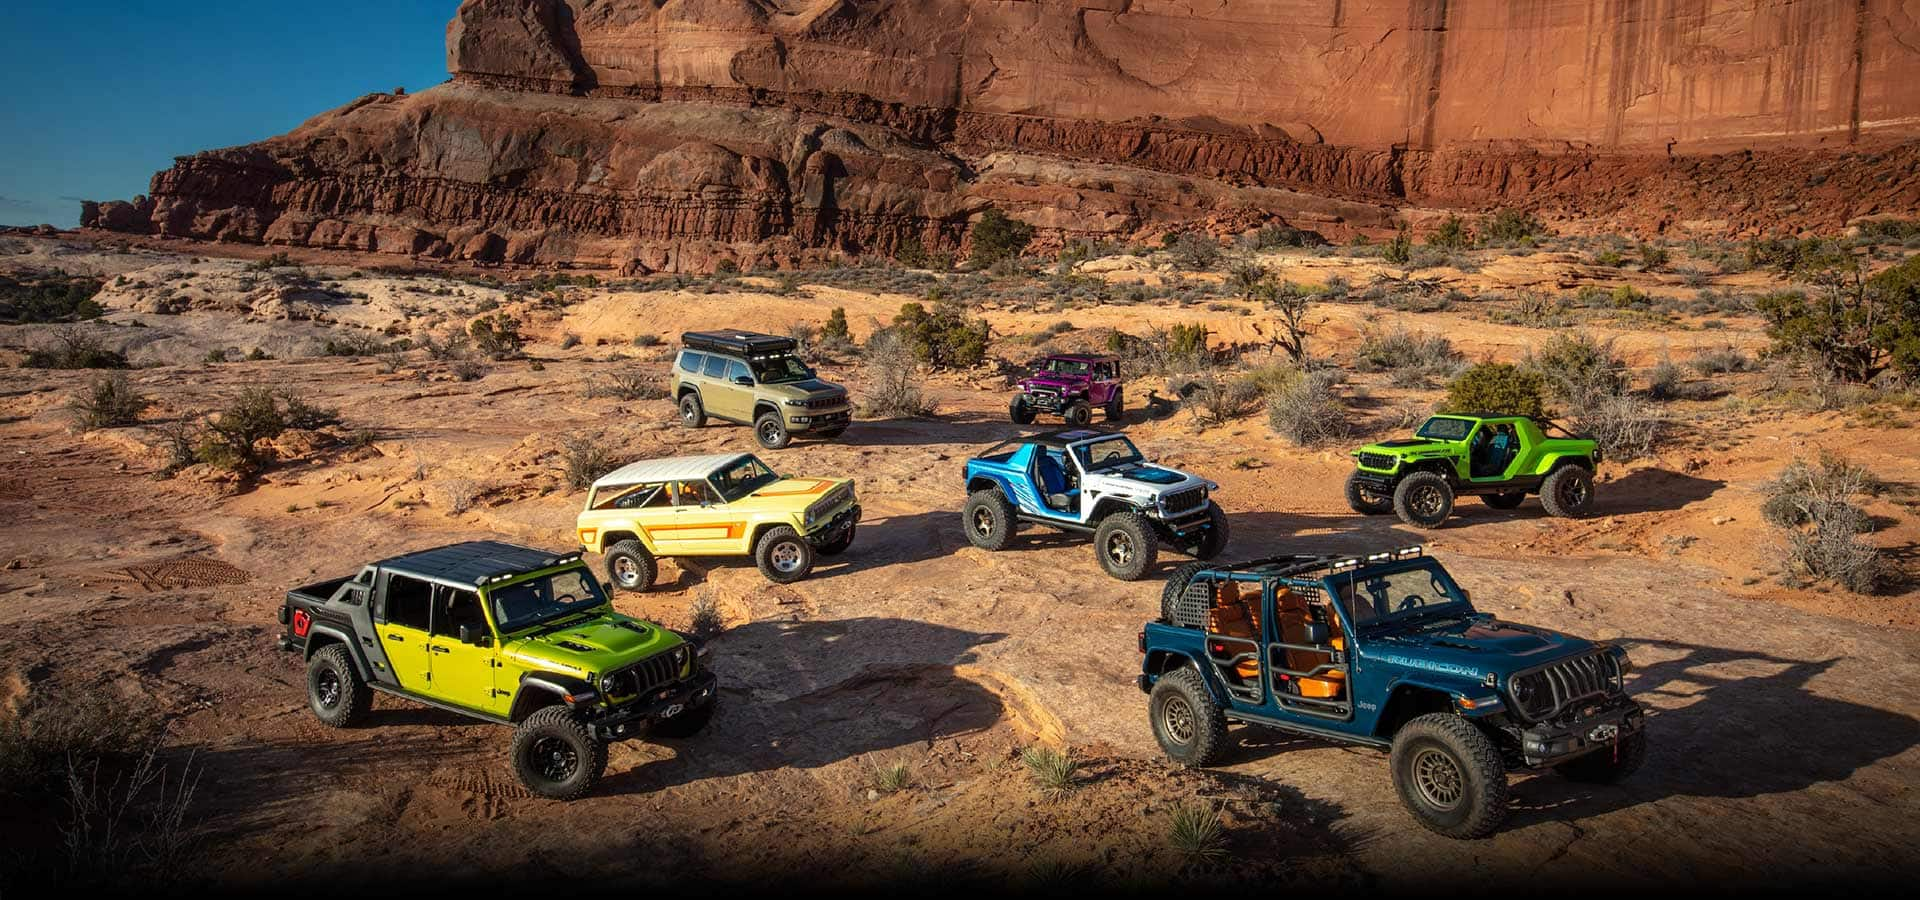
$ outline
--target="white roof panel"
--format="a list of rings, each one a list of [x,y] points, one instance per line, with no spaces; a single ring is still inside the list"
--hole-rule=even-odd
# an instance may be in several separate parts
[[[622,467],[596,480],[593,486],[597,488],[612,485],[626,485],[666,481],[703,479],[751,454],[735,452],[637,461]]]

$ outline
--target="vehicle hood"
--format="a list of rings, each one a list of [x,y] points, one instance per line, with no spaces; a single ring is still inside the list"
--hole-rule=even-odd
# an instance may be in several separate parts
[[[1092,381],[1091,377],[1053,374],[1036,374],[1025,379],[1020,383],[1025,386],[1056,389],[1061,389],[1087,386]]]
[[[1141,496],[1150,496],[1174,493],[1196,487],[1215,487],[1212,483],[1192,475],[1173,469],[1147,464],[1133,465],[1091,473],[1086,478],[1086,486],[1105,493]]]
[[[793,477],[777,481],[763,487],[748,496],[729,504],[729,508],[745,511],[767,510],[772,511],[801,510],[821,499],[841,485],[852,485],[852,479],[839,479],[808,477]]]
[[[1416,438],[1410,438],[1378,442],[1358,448],[1354,453],[1376,453],[1393,456],[1411,457],[1430,452],[1447,453],[1457,445],[1453,442]]]
[[[606,614],[509,640],[502,654],[528,667],[582,677],[618,669],[684,643],[678,635],[654,624],[618,614]]]
[[[816,378],[785,384],[762,384],[759,389],[763,394],[784,399],[813,399],[834,396],[844,397],[847,393],[846,389],[839,385]]]
[[[1505,675],[1590,651],[1597,646],[1594,642],[1551,630],[1502,621],[1482,613],[1468,619],[1445,620],[1389,632],[1370,641],[1372,653],[1387,657],[1386,662],[1405,665],[1411,668],[1447,671],[1479,680],[1490,671],[1503,680]]]

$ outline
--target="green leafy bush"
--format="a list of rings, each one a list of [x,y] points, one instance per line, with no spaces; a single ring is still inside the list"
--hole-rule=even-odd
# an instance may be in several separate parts
[[[1428,236],[1427,246],[1452,251],[1468,249],[1473,245],[1473,238],[1462,219],[1455,215],[1449,214],[1435,230]]]
[[[1384,245],[1381,254],[1383,260],[1389,263],[1397,265],[1405,265],[1411,261],[1413,253],[1413,243],[1410,229],[1403,224],[1396,232],[1395,236]]]
[[[1447,397],[1438,411],[1455,413],[1484,412],[1541,417],[1545,415],[1546,381],[1538,372],[1507,363],[1481,362],[1469,367],[1449,383]]]
[[[134,388],[124,373],[94,377],[80,395],[69,402],[68,407],[82,429],[119,427],[135,424],[140,413],[151,405],[151,400]]]
[[[1211,236],[1197,232],[1183,232],[1173,239],[1168,248],[1176,265],[1183,269],[1191,271],[1208,271],[1218,262],[1221,252],[1219,243]]]
[[[93,319],[103,315],[104,310],[94,299],[105,283],[95,278],[68,275],[57,271],[50,274],[18,280],[0,275],[0,320],[24,323],[46,323]]]
[[[967,368],[978,364],[984,360],[990,337],[989,325],[983,320],[970,318],[959,304],[939,301],[930,311],[918,301],[903,304],[892,324],[906,336],[919,359],[937,368]]]
[[[1482,229],[1482,239],[1490,243],[1509,244],[1530,244],[1548,233],[1546,227],[1533,214],[1511,209],[1502,209],[1497,211]]]
[[[977,266],[987,266],[1004,259],[1019,256],[1032,240],[1034,228],[1026,222],[1007,216],[996,208],[988,208],[971,227],[971,260]]]
[[[1824,372],[1848,382],[1864,383],[1891,369],[1909,378],[1920,378],[1920,255],[1868,278],[1858,261],[1849,256],[1816,269],[1799,268],[1797,277],[1811,285],[1812,295],[1798,291],[1769,294],[1755,301],[1756,308],[1766,319],[1774,354],[1804,358]]]
[[[504,312],[486,316],[475,320],[469,325],[468,334],[479,351],[498,359],[518,354],[525,342],[518,320]]]

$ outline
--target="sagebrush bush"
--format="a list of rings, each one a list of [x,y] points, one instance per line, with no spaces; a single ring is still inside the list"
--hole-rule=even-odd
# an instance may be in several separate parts
[[[919,417],[931,414],[933,409],[920,385],[920,362],[911,339],[895,327],[876,331],[868,341],[863,353],[863,366],[868,386],[863,407],[871,415],[888,418]]]
[[[520,330],[520,323],[509,314],[503,312],[477,319],[468,326],[468,333],[478,351],[496,358],[505,358],[519,353],[525,342]]]
[[[1545,415],[1546,380],[1537,372],[1507,363],[1482,362],[1470,366],[1449,383],[1447,397],[1438,411],[1458,413],[1480,412],[1541,417]]]
[[[1700,353],[1688,363],[1695,371],[1703,375],[1724,374],[1747,372],[1755,367],[1755,361],[1737,349],[1727,347]]]
[[[613,374],[604,382],[595,381],[588,384],[587,398],[607,397],[625,401],[656,400],[668,397],[667,389],[653,373],[637,370],[629,370]]]
[[[917,301],[903,304],[893,323],[893,328],[908,339],[915,355],[922,361],[936,368],[967,368],[980,364],[985,358],[990,338],[990,328],[984,320],[970,317],[957,303],[940,301],[930,310]]]
[[[1310,371],[1267,397],[1269,424],[1274,431],[1298,446],[1311,447],[1348,438],[1353,429],[1349,411],[1339,393],[1342,373],[1332,368]]]
[[[164,724],[148,705],[128,702],[95,690],[34,688],[25,697],[0,707],[0,796],[20,797],[58,789],[68,762],[87,764],[105,759],[131,759],[149,750],[159,741]]]
[[[1627,364],[1615,353],[1613,338],[1597,339],[1584,332],[1564,332],[1555,335],[1544,344],[1529,353],[1522,364],[1542,378],[1549,392],[1555,397],[1572,405],[1576,410],[1625,391],[1628,383]]]
[[[88,369],[127,369],[131,366],[122,352],[107,349],[101,332],[83,326],[73,325],[58,328],[53,332],[49,346],[29,351],[21,366],[28,368],[67,370]]]
[[[1261,386],[1251,378],[1209,374],[1194,382],[1187,400],[1197,423],[1202,426],[1220,425],[1253,413],[1260,407],[1262,398]]]
[[[1878,548],[1858,537],[1873,530],[1872,519],[1856,502],[1878,487],[1867,471],[1843,458],[1823,453],[1813,462],[1794,460],[1767,487],[1762,516],[1785,537],[1785,563],[1798,575],[1837,584],[1856,593],[1868,594],[1883,590],[1891,581],[1892,571]]]
[[[136,389],[124,373],[94,377],[79,395],[69,401],[68,408],[82,429],[121,427],[135,424],[141,412],[152,405],[152,401]]]
[[[1200,232],[1185,232],[1175,237],[1168,247],[1174,261],[1180,268],[1192,271],[1209,271],[1217,262],[1221,253],[1220,244],[1212,237]]]
[[[607,440],[598,433],[570,434],[563,439],[561,456],[563,477],[568,489],[584,490],[601,477],[613,471],[619,466],[605,446]]]
[[[1625,461],[1651,455],[1657,448],[1666,424],[1664,413],[1654,404],[1632,395],[1617,394],[1596,397],[1573,412],[1572,421],[1573,430],[1594,440],[1608,461]]]
[[[1356,367],[1361,371],[1385,371],[1393,373],[1394,382],[1403,386],[1423,385],[1429,378],[1449,376],[1460,369],[1461,355],[1446,337],[1427,332],[1414,332],[1397,325],[1391,330],[1368,329],[1363,335],[1362,342],[1356,353]]]

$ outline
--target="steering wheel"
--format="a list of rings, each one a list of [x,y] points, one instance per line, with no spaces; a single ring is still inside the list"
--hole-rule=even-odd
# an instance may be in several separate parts
[[[1400,601],[1395,608],[1395,612],[1403,612],[1408,610],[1417,608],[1424,605],[1424,598],[1416,594],[1409,594]]]
[[[570,605],[577,602],[577,598],[571,594],[558,596],[554,602],[558,605]]]

